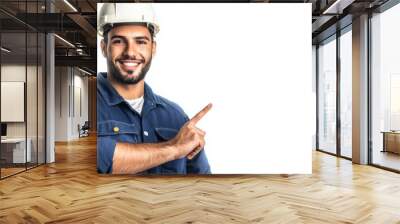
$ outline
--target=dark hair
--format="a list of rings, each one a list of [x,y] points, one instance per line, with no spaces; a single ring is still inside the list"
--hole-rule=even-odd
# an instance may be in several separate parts
[[[151,37],[151,41],[154,41],[155,33],[154,34],[155,29],[153,25],[152,24],[144,23],[121,23],[113,25],[108,24],[104,25],[103,30],[103,36],[105,43],[108,43],[108,32],[113,28],[124,25],[139,25],[147,27],[148,31],[149,30]]]

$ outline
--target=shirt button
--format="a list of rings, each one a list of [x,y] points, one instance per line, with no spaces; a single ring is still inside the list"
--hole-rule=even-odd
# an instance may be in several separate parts
[[[142,133],[146,136],[148,136],[148,132],[146,131],[145,131]]]

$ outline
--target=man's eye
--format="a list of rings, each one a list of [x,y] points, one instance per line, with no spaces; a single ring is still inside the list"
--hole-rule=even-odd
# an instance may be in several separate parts
[[[144,45],[148,44],[146,43],[148,42],[143,40],[139,40],[138,39],[137,44]]]
[[[122,40],[116,39],[117,40],[113,40],[112,43],[115,44],[121,44],[122,42]]]

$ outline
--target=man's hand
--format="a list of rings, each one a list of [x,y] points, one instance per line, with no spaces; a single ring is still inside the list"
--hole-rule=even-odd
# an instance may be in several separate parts
[[[145,143],[139,144],[119,142],[116,145],[113,157],[113,163],[112,170],[113,174],[124,174],[128,173],[133,174],[144,171],[164,163],[187,156],[190,160],[200,151],[203,149],[205,142],[204,140],[205,132],[196,127],[195,126],[200,119],[211,109],[212,105],[210,103],[198,113],[181,128],[176,137],[167,142],[153,143]]]
[[[205,142],[204,137],[206,133],[200,129],[195,126],[204,116],[211,108],[212,104],[210,103],[199,112],[191,119],[183,125],[177,135],[171,140],[171,144],[175,147],[175,159],[179,159],[187,156],[188,159],[192,159],[196,154],[204,148]]]

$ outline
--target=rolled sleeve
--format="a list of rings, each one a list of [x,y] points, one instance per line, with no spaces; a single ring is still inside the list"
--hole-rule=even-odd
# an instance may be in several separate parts
[[[97,140],[97,171],[100,173],[112,173],[113,157],[115,149],[115,148],[117,141],[110,137],[98,137]]]

